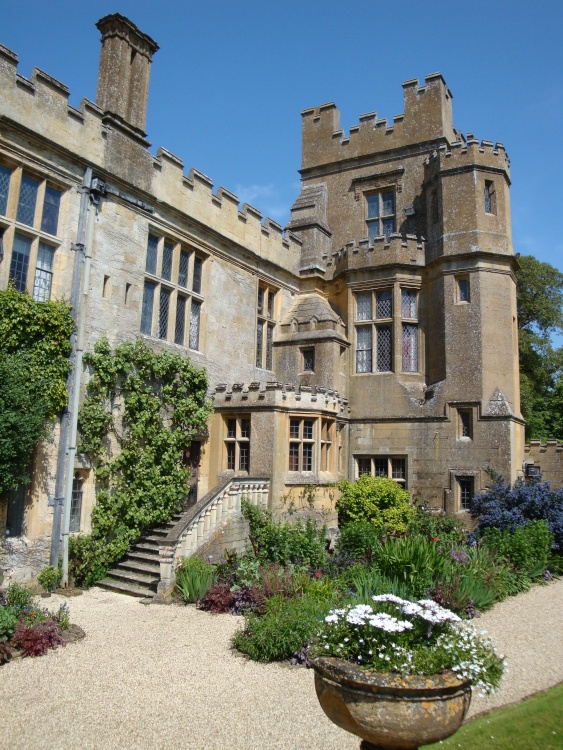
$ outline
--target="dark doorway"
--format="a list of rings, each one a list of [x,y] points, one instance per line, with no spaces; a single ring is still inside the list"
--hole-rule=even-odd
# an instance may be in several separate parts
[[[26,497],[26,486],[21,486],[9,493],[8,498],[7,519],[6,528],[7,534],[11,537],[21,537],[23,533],[24,510]]]

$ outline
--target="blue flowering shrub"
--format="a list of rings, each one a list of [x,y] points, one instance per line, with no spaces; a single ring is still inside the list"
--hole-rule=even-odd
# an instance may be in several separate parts
[[[500,476],[494,482],[488,491],[474,497],[470,514],[479,521],[478,531],[479,535],[485,529],[491,528],[513,532],[519,527],[525,526],[532,521],[545,521],[553,537],[553,550],[556,554],[563,555],[563,489],[553,490],[548,482],[532,481],[528,483],[519,478],[512,487]]]

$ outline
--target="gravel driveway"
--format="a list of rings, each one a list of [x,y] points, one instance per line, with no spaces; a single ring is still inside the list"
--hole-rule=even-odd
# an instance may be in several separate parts
[[[229,615],[213,616],[190,607],[143,605],[135,599],[94,588],[70,601],[71,619],[86,631],[87,638],[37,659],[18,659],[0,669],[0,750],[72,749],[201,750],[249,750],[253,748],[288,750],[358,750],[360,740],[336,728],[321,711],[315,695],[312,670],[277,664],[259,665],[233,653],[229,647],[230,637],[243,620]],[[476,621],[508,656],[510,671],[500,692],[490,699],[473,698],[472,714],[519,699],[563,681],[563,579],[504,602]],[[54,609],[62,599],[54,597],[45,601]]]

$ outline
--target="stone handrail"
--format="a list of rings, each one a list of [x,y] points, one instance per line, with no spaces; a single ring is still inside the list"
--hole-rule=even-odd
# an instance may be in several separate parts
[[[244,497],[257,506],[267,506],[270,482],[268,477],[231,477],[222,481],[193,506],[187,509],[183,516],[162,541],[159,548],[160,570],[159,594],[166,596],[171,592],[175,582],[175,569],[181,558],[195,554],[202,545],[206,544],[227,521],[241,512],[241,502]]]

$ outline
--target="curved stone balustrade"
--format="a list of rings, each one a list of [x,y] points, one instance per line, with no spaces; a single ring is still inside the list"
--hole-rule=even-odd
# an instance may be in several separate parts
[[[158,593],[165,596],[171,592],[175,582],[175,570],[181,558],[193,556],[205,544],[210,541],[219,529],[231,518],[240,515],[242,498],[247,499],[254,505],[266,507],[268,503],[270,481],[268,477],[248,478],[231,477],[221,482],[193,506],[189,508],[160,545],[159,553],[160,563],[160,581],[158,585]]]

